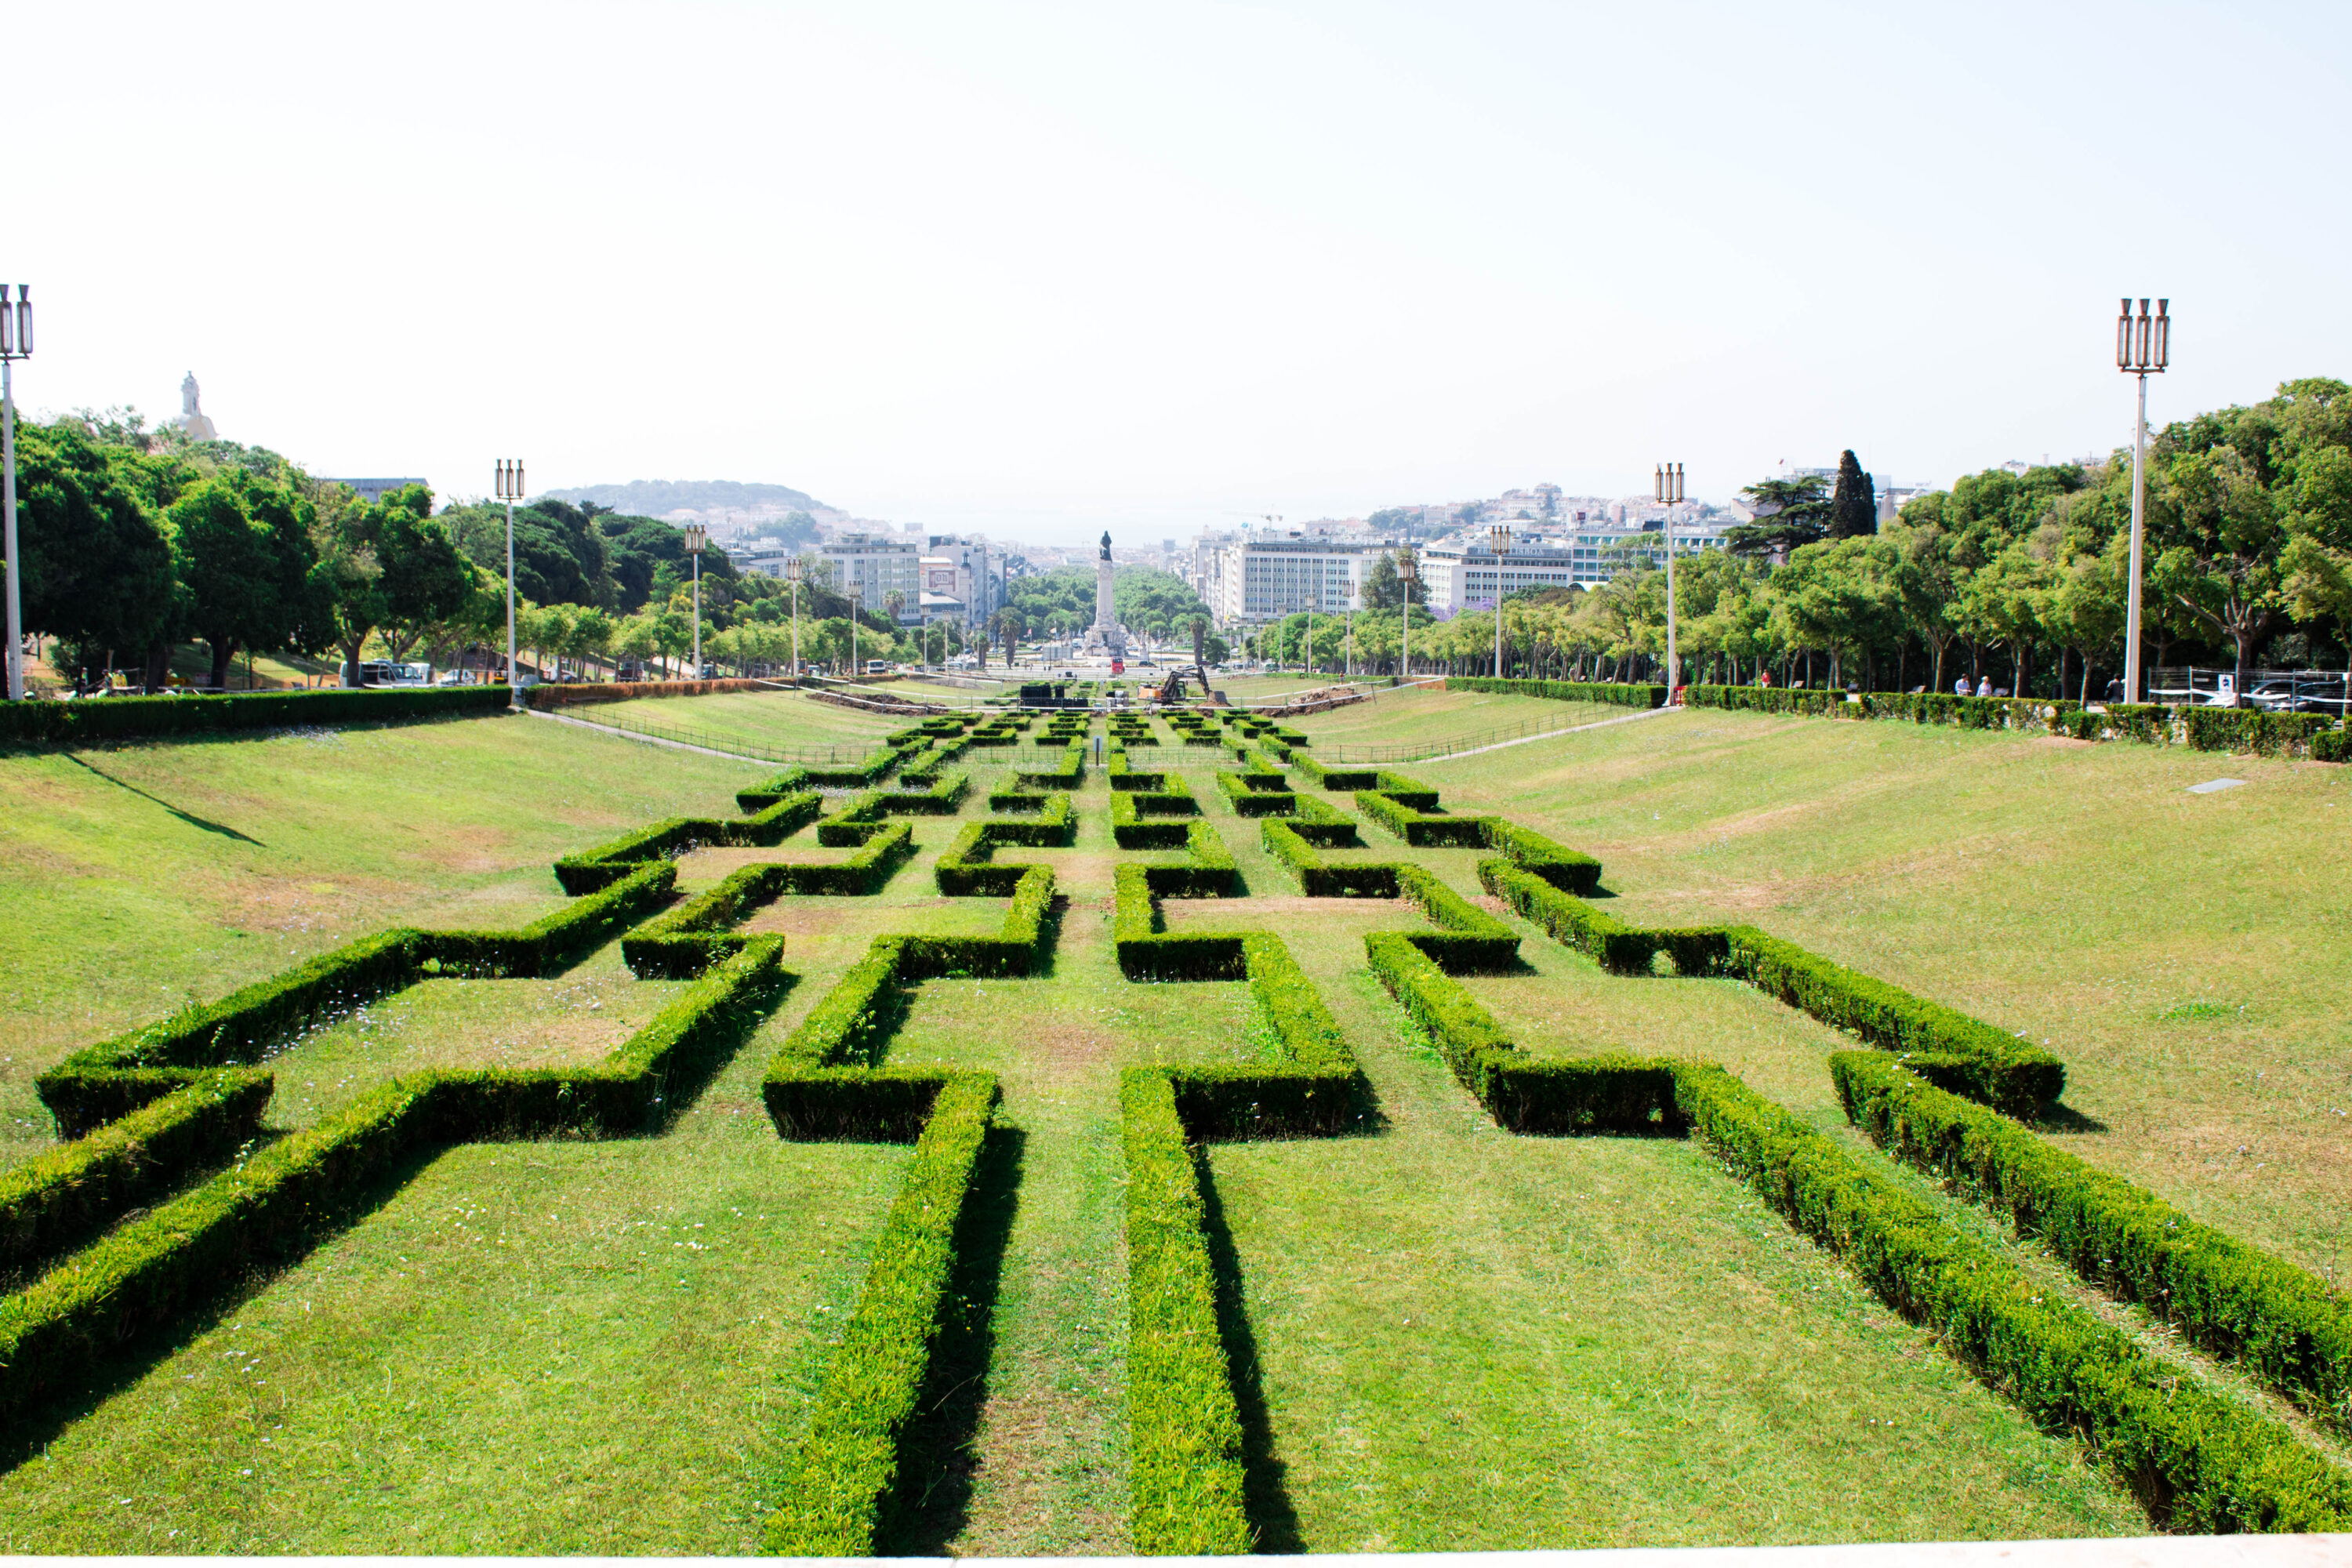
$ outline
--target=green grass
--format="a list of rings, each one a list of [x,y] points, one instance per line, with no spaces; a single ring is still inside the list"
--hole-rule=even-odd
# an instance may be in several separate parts
[[[772,748],[839,747],[844,760],[855,760],[880,744],[882,738],[916,721],[831,704],[783,689],[717,693],[706,697],[639,698],[615,702],[582,705],[562,710],[570,717],[625,727],[634,725],[709,738],[706,743],[722,747],[729,742],[747,742]]]
[[[381,1208],[175,1342],[138,1379],[0,1479],[0,1550],[26,1552],[748,1552],[759,1550],[761,1512],[821,1383],[827,1339],[854,1304],[865,1260],[907,1155],[896,1146],[780,1143],[759,1107],[756,1057],[748,1050],[666,1137],[619,1142],[484,1144],[449,1150],[399,1186]]]
[[[1515,1138],[1493,1127],[1364,970],[1361,934],[1416,923],[1397,902],[1305,900],[1209,782],[1224,754],[1163,742],[1136,764],[1181,772],[1238,862],[1246,897],[1168,902],[1167,922],[1280,932],[1364,1060],[1385,1119],[1373,1136],[1219,1145],[1207,1155],[1226,1289],[1239,1307],[1257,1521],[1268,1544],[1328,1552],[2145,1533],[2147,1519],[2068,1441],[2039,1433],[1685,1142]],[[901,1147],[779,1143],[756,1100],[758,1068],[878,933],[995,931],[1005,900],[940,899],[930,874],[958,821],[913,818],[919,853],[875,899],[781,899],[742,928],[782,932],[796,984],[690,1110],[658,1138],[464,1147],[429,1161],[367,1216],[182,1336],[0,1480],[0,1546],[28,1551],[750,1551],[906,1158]],[[2074,1068],[2067,1145],[2289,1257],[2341,1267],[2346,1038],[2325,997],[2352,870],[2311,824],[2352,805],[2335,772],[2297,764],[1713,713],[1678,714],[1412,768],[1459,811],[1492,810],[1604,858],[1612,911],[1635,921],[1744,919],[1930,995],[2048,1038]],[[512,924],[554,906],[553,856],[658,815],[719,812],[754,768],[537,722],[494,720],[305,740],[195,743],[68,757],[0,758],[0,783],[40,808],[0,826],[0,893],[16,915],[0,1043],[20,1152],[49,1136],[24,1080],[63,1050],[385,923]],[[973,1202],[975,1244],[917,1449],[928,1488],[894,1549],[1013,1555],[1127,1551],[1120,1068],[1150,1061],[1252,1059],[1261,1049],[1244,984],[1129,984],[1114,963],[1107,786],[1090,766],[1076,847],[999,855],[1055,867],[1062,903],[1045,973],[919,986],[887,1059],[996,1071],[1005,1097]],[[1835,1107],[1824,1064],[1840,1037],[1735,983],[1611,977],[1517,921],[1526,967],[1464,983],[1534,1053],[1634,1052],[1710,1058],[1874,1161]],[[630,979],[611,947],[554,981],[428,981],[280,1051],[272,1127],[298,1126],[396,1069],[571,1061],[607,1051],[673,989]],[[1522,699],[1411,692],[1299,721],[1321,743],[1406,744],[1525,721],[1591,722],[1625,710]],[[769,745],[800,743],[804,715],[855,741],[897,726],[805,700],[749,693],[667,705]],[[777,849],[699,850],[678,862],[689,891],[761,858],[838,858],[803,834]],[[1368,823],[1357,858],[1414,859],[1471,895],[1477,851],[1412,851]],[[2064,1289],[2080,1289],[1958,1205],[1953,1214]],[[2255,787],[2194,798],[2179,786],[2226,770]],[[263,926],[251,909],[295,910],[310,926]]]
[[[30,1090],[31,1078],[67,1051],[275,973],[355,937],[395,924],[453,929],[520,926],[562,901],[549,866],[557,856],[659,816],[717,809],[760,770],[753,764],[645,748],[558,724],[497,717],[383,729],[126,746],[0,758],[0,1163],[21,1159],[50,1142],[54,1127]]]

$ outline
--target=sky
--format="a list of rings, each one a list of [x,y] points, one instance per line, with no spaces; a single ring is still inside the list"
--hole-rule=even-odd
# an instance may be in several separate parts
[[[1182,537],[1272,513],[1296,521],[1555,481],[1573,495],[1647,492],[1654,462],[1683,461],[1693,498],[1720,501],[1782,463],[1827,467],[1848,447],[1882,479],[1937,484],[2003,460],[2071,458],[2129,443],[2134,389],[2112,364],[2117,297],[2169,296],[2176,367],[2151,385],[2152,421],[2263,396],[2288,377],[2352,374],[2340,154],[2352,7],[2290,5],[252,5],[174,2],[12,11],[0,275],[33,285],[38,350],[16,384],[29,414],[127,404],[168,417],[191,370],[219,431],[334,476],[423,475],[451,500],[487,493],[497,458],[521,456],[532,490],[648,478],[783,482],[861,516],[1037,542]]]

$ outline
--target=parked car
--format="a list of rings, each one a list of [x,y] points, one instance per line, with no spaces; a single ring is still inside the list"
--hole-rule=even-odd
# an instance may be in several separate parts
[[[866,662],[865,671],[868,676],[886,674],[889,672],[890,666],[887,660],[874,659]]]

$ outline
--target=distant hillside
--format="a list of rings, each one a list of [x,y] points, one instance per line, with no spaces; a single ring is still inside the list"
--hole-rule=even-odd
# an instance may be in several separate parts
[[[604,484],[544,492],[549,498],[574,502],[590,501],[625,513],[657,517],[677,510],[751,510],[761,506],[782,507],[807,510],[828,510],[806,493],[784,485],[717,480],[686,481],[640,479],[622,484]]]

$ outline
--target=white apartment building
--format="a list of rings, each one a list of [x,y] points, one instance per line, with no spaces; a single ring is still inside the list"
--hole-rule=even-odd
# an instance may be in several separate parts
[[[927,536],[920,560],[920,618],[950,619],[969,626],[994,614],[1003,601],[1003,552],[993,549],[984,539],[934,534]]]
[[[1221,627],[1256,624],[1303,612],[1338,614],[1360,604],[1362,584],[1378,557],[1394,546],[1380,542],[1315,536],[1258,533],[1234,536],[1216,552],[1213,569],[1202,572],[1194,586],[1210,605]]]
[[[1595,521],[1560,535],[1516,537],[1499,558],[1486,538],[1469,533],[1436,542],[1421,552],[1421,573],[1431,614],[1442,618],[1487,607],[1510,594],[1548,587],[1596,586],[1609,582],[1625,564],[1629,552],[1656,567],[1664,563],[1664,535],[1661,525],[1645,526],[1639,519],[1620,522]],[[1724,523],[1720,519],[1685,514],[1675,520],[1675,552],[1680,556],[1722,547]]]
[[[822,541],[809,551],[832,591],[856,594],[862,609],[872,614],[887,614],[890,594],[901,595],[897,619],[903,625],[920,622],[921,558],[925,552],[915,541],[848,531]]]

